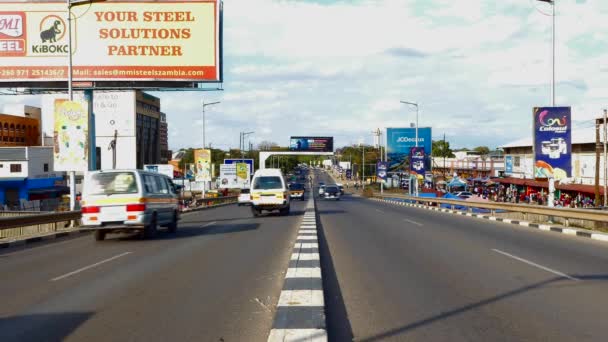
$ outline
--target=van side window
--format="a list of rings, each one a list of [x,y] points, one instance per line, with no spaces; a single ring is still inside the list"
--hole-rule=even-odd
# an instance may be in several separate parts
[[[158,176],[154,177],[157,187],[158,193],[161,194],[169,194],[169,189],[164,177],[163,177]]]
[[[142,175],[144,180],[144,184],[145,192],[149,194],[154,194],[158,193],[158,190],[154,177],[150,175]]]

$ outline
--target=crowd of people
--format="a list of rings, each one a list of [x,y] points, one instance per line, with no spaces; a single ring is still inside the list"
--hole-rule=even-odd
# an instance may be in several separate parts
[[[501,184],[496,186],[474,186],[472,192],[475,196],[497,202],[534,204],[541,205],[547,205],[548,201],[548,192],[544,191],[539,192],[537,191],[521,191],[516,187],[506,186]],[[589,208],[594,206],[594,201],[590,196],[579,193],[575,196],[562,192],[554,198],[554,207],[585,208]]]

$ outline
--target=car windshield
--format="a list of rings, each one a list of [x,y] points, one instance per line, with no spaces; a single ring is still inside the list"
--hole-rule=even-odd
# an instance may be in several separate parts
[[[135,173],[131,172],[110,172],[108,173],[97,173],[92,175],[86,185],[87,193],[90,195],[102,195],[125,194],[133,194],[138,192],[138,187]]]
[[[328,192],[339,192],[338,187],[334,186],[329,186],[325,188],[325,191]]]
[[[294,184],[292,184],[289,186],[290,190],[303,190],[304,188],[302,184],[296,183]]]
[[[256,178],[253,185],[253,189],[258,190],[259,190],[282,189],[283,185],[282,184],[281,178],[278,176],[261,176]]]

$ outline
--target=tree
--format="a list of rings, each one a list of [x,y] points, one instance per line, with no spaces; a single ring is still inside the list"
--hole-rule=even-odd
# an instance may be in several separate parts
[[[432,156],[435,157],[442,157],[451,158],[455,157],[448,141],[441,140],[437,140],[432,142]]]
[[[477,146],[479,147],[475,147],[473,150],[479,153],[483,161],[484,160],[487,158],[487,157],[490,151],[490,149],[486,146]]]
[[[258,149],[261,151],[267,151],[272,150],[280,145],[277,144],[277,143],[265,140],[265,141],[260,142],[258,145]]]

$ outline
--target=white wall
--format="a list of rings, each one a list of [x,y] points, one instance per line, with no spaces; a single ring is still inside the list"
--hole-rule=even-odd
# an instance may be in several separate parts
[[[116,169],[136,169],[136,137],[117,137],[116,164]],[[101,169],[112,169],[113,164],[112,151],[107,148],[114,137],[97,137],[96,143],[99,148],[100,146],[101,158]]]
[[[0,165],[2,165],[0,168],[0,179],[5,178],[24,178],[28,177],[28,163],[25,161],[0,161]],[[21,172],[17,173],[11,173],[10,170],[10,165],[12,164],[20,164],[21,166]]]

